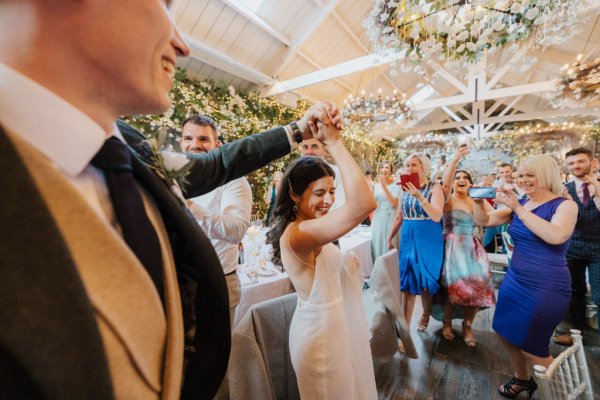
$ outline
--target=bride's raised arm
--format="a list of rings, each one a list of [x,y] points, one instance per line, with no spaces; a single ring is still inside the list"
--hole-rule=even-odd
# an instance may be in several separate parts
[[[311,128],[317,133],[317,137],[325,143],[329,152],[335,161],[341,174],[344,187],[346,200],[344,204],[319,218],[309,219],[300,222],[297,229],[290,237],[290,245],[300,252],[309,252],[323,245],[339,238],[351,230],[367,217],[377,206],[377,204],[361,170],[358,166],[349,152],[345,147],[341,137],[341,132],[330,123],[330,116],[326,115],[323,122],[318,122],[316,126],[311,122]],[[322,195],[326,197],[327,193],[316,193],[311,195]],[[334,199],[329,199],[331,205]]]

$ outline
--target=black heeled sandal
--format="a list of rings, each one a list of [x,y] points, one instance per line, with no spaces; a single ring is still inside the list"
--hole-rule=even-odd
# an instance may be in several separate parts
[[[497,389],[500,395],[506,398],[514,398],[520,393],[527,390],[528,398],[531,398],[536,390],[537,390],[538,386],[532,376],[529,380],[524,380],[518,379],[513,376],[511,380],[507,383],[501,386]],[[520,387],[517,391],[513,386],[513,385]]]

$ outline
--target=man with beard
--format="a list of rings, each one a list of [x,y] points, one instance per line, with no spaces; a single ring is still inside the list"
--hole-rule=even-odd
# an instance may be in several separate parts
[[[600,305],[600,182],[597,176],[592,173],[592,164],[593,156],[590,150],[583,148],[576,148],[566,153],[567,166],[574,179],[566,185],[564,196],[572,199],[577,203],[579,210],[577,222],[566,257],[571,277],[572,296],[570,306],[570,311],[572,323],[575,329],[581,330],[585,328],[586,296],[587,289],[586,282],[586,266],[588,271],[593,303]],[[573,343],[569,333],[554,337],[556,343],[569,346]]]

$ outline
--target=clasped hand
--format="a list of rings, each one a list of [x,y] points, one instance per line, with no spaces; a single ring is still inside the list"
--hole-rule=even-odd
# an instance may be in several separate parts
[[[307,139],[316,138],[320,141],[329,145],[341,139],[341,130],[343,127],[341,112],[335,104],[327,102],[317,102],[307,111],[298,123],[299,129],[302,131],[303,139]]]

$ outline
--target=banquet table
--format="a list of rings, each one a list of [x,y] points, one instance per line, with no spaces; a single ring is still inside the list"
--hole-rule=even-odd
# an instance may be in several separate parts
[[[269,299],[279,297],[295,291],[287,273],[281,271],[281,266],[273,265],[270,261],[266,261],[270,248],[265,242],[266,228],[258,229],[258,233],[251,230],[243,239],[244,253],[246,263],[238,266],[237,270],[242,290],[241,300],[237,307],[234,322],[234,327],[250,307],[255,304]],[[353,251],[360,260],[365,277],[369,276],[373,268],[373,263],[371,257],[371,236],[369,228],[360,226],[339,240],[341,251]],[[256,243],[261,243],[260,251],[256,250]],[[257,266],[264,263],[263,269]],[[257,275],[252,275],[255,270]],[[254,247],[255,253],[251,252]]]

